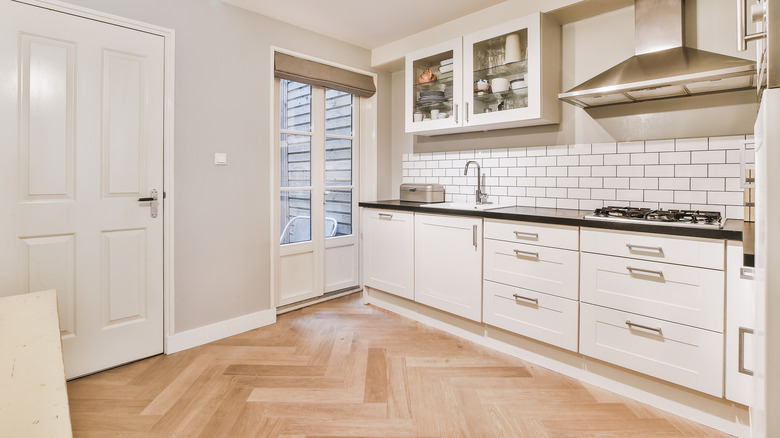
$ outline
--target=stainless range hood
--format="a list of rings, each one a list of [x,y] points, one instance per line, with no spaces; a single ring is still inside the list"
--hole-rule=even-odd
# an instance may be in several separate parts
[[[753,88],[755,84],[756,65],[753,61],[696,49],[684,46],[684,15],[683,0],[635,0],[635,35],[636,55],[564,93],[558,95],[559,99],[584,108],[598,106],[665,98]]]

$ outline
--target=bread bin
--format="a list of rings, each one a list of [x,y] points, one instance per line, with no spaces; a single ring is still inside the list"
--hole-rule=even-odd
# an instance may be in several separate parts
[[[405,183],[400,185],[400,200],[405,201],[425,203],[433,203],[444,202],[445,198],[445,193],[444,186],[440,184]]]

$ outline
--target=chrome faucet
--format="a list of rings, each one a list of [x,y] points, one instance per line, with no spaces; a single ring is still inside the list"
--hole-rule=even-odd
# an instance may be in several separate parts
[[[477,169],[477,186],[475,194],[476,194],[476,204],[490,204],[492,203],[487,201],[487,194],[482,191],[481,182],[482,180],[480,164],[475,161],[471,160],[466,163],[464,170],[464,176],[468,174],[469,165],[473,163]]]

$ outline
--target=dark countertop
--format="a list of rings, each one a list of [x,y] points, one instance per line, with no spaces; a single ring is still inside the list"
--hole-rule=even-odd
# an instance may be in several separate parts
[[[754,224],[728,218],[721,229],[698,228],[668,225],[658,225],[640,222],[632,223],[584,219],[584,215],[591,214],[592,210],[558,209],[527,207],[506,207],[482,211],[474,210],[460,210],[431,207],[427,204],[423,203],[394,200],[383,200],[371,202],[360,202],[358,206],[363,207],[449,215],[467,216],[575,226],[651,233],[743,241],[744,263],[748,266],[753,266],[753,236]]]

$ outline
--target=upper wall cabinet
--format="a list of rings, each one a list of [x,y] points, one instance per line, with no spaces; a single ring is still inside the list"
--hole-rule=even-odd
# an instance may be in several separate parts
[[[406,56],[406,81],[405,120],[406,132],[424,135],[434,135],[472,131],[559,123],[560,104],[557,97],[560,86],[560,26],[550,18],[537,12],[528,16],[501,24],[411,53]]]

